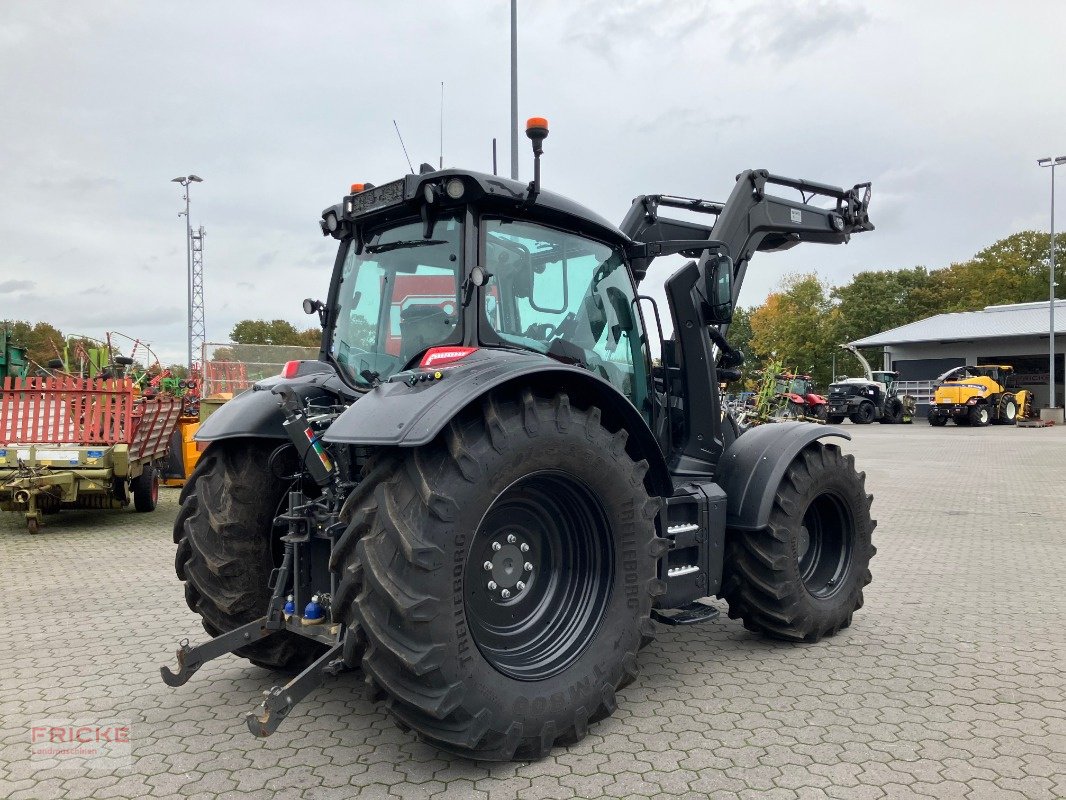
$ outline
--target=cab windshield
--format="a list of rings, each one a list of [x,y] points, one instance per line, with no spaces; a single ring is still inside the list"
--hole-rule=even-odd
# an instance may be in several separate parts
[[[369,231],[362,246],[353,238],[347,244],[336,303],[336,314],[330,340],[330,353],[349,381],[364,386],[399,371],[428,348],[440,344],[458,342],[461,332],[458,297],[461,263],[462,226],[458,217],[453,215],[438,218],[429,238],[423,237],[424,227],[421,220]]]
[[[648,394],[646,342],[634,301],[634,288],[621,251],[604,243],[534,223],[503,219],[486,219],[483,223],[484,264],[491,276],[484,290],[484,317],[495,335],[505,343],[545,354],[561,361],[581,365],[611,383],[646,414]]]

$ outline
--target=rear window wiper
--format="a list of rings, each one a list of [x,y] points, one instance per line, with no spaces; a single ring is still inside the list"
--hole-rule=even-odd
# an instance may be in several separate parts
[[[365,250],[370,253],[381,253],[399,249],[444,244],[449,243],[445,240],[429,239],[420,239],[418,240],[404,240],[393,242],[369,245],[366,246]]]

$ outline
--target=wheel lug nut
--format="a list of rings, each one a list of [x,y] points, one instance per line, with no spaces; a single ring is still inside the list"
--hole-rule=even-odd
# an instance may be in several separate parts
[[[523,566],[524,566],[524,570],[527,572],[531,572],[533,569],[533,564],[530,562],[525,562]]]
[[[516,543],[517,540],[514,534],[508,534],[507,539],[508,543],[512,544]]]
[[[491,571],[493,567],[492,562],[490,561],[485,561],[483,565],[483,569],[486,571]]]
[[[510,590],[505,589],[501,591],[501,596],[505,599],[506,599],[510,598],[511,594]]]
[[[498,542],[493,542],[492,547],[493,551],[499,551],[502,549],[502,545]]]
[[[529,551],[529,545],[525,543],[522,543],[520,547],[521,552],[525,553]]]
[[[491,591],[495,591],[498,587],[495,581],[489,581],[487,585],[487,588]]]
[[[525,586],[525,583],[521,581],[517,581],[516,588],[519,592],[520,591],[524,590]]]

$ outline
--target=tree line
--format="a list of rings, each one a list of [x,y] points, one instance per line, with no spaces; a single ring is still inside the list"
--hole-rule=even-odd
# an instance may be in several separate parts
[[[773,356],[783,360],[787,368],[811,374],[822,391],[831,383],[834,352],[837,374],[860,375],[861,369],[854,357],[836,346],[941,313],[981,310],[986,306],[1047,300],[1050,258],[1050,235],[1043,232],[1023,231],[999,240],[968,260],[934,270],[924,266],[859,272],[843,285],[832,286],[813,272],[787,275],[761,305],[738,309],[729,331],[730,343],[745,352],[748,380],[755,369]],[[1066,248],[1060,239],[1056,243],[1056,262],[1063,263]],[[879,351],[864,353],[875,369],[881,364]],[[1056,297],[1063,298],[1065,287],[1059,286]]]
[[[968,260],[934,270],[924,266],[858,272],[844,285],[832,286],[813,272],[787,275],[761,305],[737,309],[728,333],[731,344],[744,352],[748,388],[754,387],[753,372],[772,357],[782,359],[787,368],[810,374],[823,391],[831,381],[834,353],[837,374],[861,374],[857,360],[836,346],[940,313],[978,310],[991,305],[1047,300],[1050,257],[1050,235],[1035,231],[1023,231],[997,241]],[[318,326],[301,330],[286,320],[245,319],[234,324],[229,339],[236,344],[266,344],[318,348],[322,335]],[[27,346],[29,358],[42,365],[59,355],[67,338],[60,329],[46,322],[15,321],[8,324],[12,341]],[[1056,242],[1056,261],[1066,263],[1066,243]],[[881,362],[878,352],[866,354],[875,367]],[[174,374],[184,376],[184,365],[170,365]],[[1066,294],[1066,284],[1056,289],[1060,298]]]

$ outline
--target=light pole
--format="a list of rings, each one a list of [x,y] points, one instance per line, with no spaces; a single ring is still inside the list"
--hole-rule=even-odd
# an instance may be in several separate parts
[[[188,368],[191,372],[194,361],[192,349],[193,307],[192,250],[192,233],[190,215],[190,184],[194,182],[202,182],[202,178],[194,174],[177,177],[171,180],[183,186],[185,193],[183,198],[185,202],[185,211],[178,214],[179,218],[183,214],[186,218],[187,274],[188,298],[187,308],[188,314]]]
[[[518,132],[518,114],[517,59],[517,0],[512,0],[511,5],[511,180],[519,180]]]
[[[1037,159],[1038,167],[1051,167],[1051,205],[1050,238],[1049,300],[1049,383],[1050,391],[1049,408],[1056,408],[1055,385],[1055,289],[1056,285],[1055,276],[1056,269],[1055,246],[1055,167],[1066,163],[1066,156]]]

